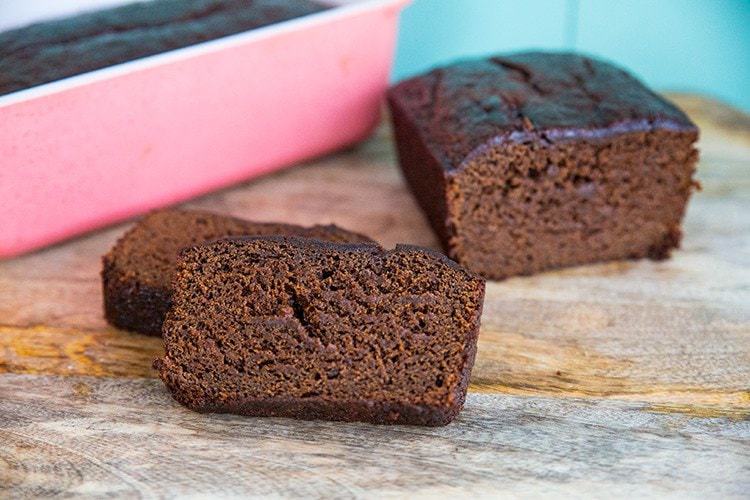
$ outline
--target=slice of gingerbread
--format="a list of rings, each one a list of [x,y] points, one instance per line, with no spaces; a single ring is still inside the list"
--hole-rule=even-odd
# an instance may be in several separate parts
[[[438,253],[417,247],[399,246],[388,252],[369,244],[335,244],[300,238],[271,237],[223,240],[183,250],[175,281],[173,305],[164,324],[165,356],[154,364],[177,402],[200,412],[227,412],[248,415],[444,426],[456,416],[463,405],[475,354],[485,287],[484,280]]]

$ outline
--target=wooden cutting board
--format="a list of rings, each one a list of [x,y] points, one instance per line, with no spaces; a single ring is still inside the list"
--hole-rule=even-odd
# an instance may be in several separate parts
[[[674,96],[702,128],[700,178],[704,189],[693,197],[686,220],[684,247],[669,262],[627,262],[590,266],[488,284],[477,360],[465,409],[456,422],[444,428],[395,427],[195,414],[174,403],[150,367],[162,350],[161,340],[119,331],[106,325],[101,313],[100,258],[129,225],[111,228],[28,256],[0,263],[0,497],[83,494],[130,497],[275,495],[337,497],[400,495],[407,496],[582,495],[609,496],[664,495],[724,497],[750,495],[750,118],[714,102],[693,96]],[[355,149],[193,201],[188,205],[255,219],[311,224],[332,222],[368,234],[390,247],[399,241],[435,247],[436,241],[398,175],[388,126],[383,126],[374,138]]]

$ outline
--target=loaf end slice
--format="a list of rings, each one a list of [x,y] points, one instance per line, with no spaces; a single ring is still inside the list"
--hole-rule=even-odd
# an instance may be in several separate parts
[[[171,303],[171,282],[174,276],[179,251],[183,248],[223,237],[251,235],[291,235],[345,243],[372,242],[368,237],[330,225],[304,227],[288,224],[254,222],[202,211],[172,209],[154,212],[141,219],[132,229],[127,232],[103,258],[103,268],[102,272],[104,311],[107,321],[116,327],[156,336],[160,335],[162,323]]]

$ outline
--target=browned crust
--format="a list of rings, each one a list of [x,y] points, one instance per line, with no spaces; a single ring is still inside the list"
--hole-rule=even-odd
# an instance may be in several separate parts
[[[450,248],[449,241],[451,232],[448,225],[448,213],[446,193],[448,183],[446,177],[446,171],[442,165],[431,153],[419,129],[409,117],[408,113],[402,107],[396,94],[390,93],[388,97],[396,143],[396,147],[403,176],[421,208],[427,217],[428,221],[437,235],[444,250],[450,254]]]
[[[225,413],[259,417],[278,417],[305,420],[321,420],[355,422],[364,422],[383,425],[403,425],[444,426],[453,421],[463,406],[465,395],[465,389],[455,403],[449,407],[440,407],[368,400],[332,401],[318,397],[304,398],[290,398],[248,399],[224,405],[210,405],[196,406],[195,402],[180,392],[174,390],[167,384],[174,399],[192,410],[202,413]],[[160,365],[156,363],[155,368],[159,369]]]
[[[115,327],[153,336],[160,336],[162,323],[171,304],[171,293],[169,289],[150,286],[122,274],[112,262],[110,256],[106,254],[103,258],[103,268],[102,273],[104,314],[107,321]]]
[[[275,235],[269,235],[267,236],[237,236],[224,238],[208,242],[204,245],[210,245],[226,241],[235,241],[239,242],[257,240],[267,240],[288,243],[302,247],[308,247],[325,248],[342,251],[369,252],[373,252],[387,254],[398,251],[421,253],[435,258],[440,260],[447,265],[457,270],[460,270],[477,279],[483,279],[479,275],[461,266],[461,265],[444,254],[434,249],[410,244],[397,244],[394,249],[386,250],[376,243],[360,242],[347,243],[327,241],[297,236]],[[189,247],[183,250],[184,251],[189,251]]]

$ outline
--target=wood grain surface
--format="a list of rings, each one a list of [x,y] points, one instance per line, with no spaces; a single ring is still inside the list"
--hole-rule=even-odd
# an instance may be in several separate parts
[[[120,225],[17,259],[0,262],[0,497],[81,494],[147,498],[180,495],[372,496],[533,495],[746,497],[750,489],[750,117],[697,96],[674,96],[702,128],[698,177],[704,189],[695,195],[687,212],[683,247],[670,261],[610,263],[488,283],[478,354],[467,405],[457,422],[443,429],[400,428],[194,414],[174,404],[149,366],[162,350],[161,340],[117,330],[106,325],[101,314],[100,257],[129,225]],[[436,241],[398,174],[388,127],[382,127],[373,139],[354,149],[199,199],[188,205],[253,219],[307,224],[332,222],[368,234],[389,247],[400,241],[436,247]]]
[[[225,415],[200,415],[183,408],[167,397],[160,381],[106,378],[9,375],[0,378],[0,390],[13,391],[14,398],[0,400],[0,413],[11,417],[0,422],[1,456],[0,477],[13,496],[41,496],[55,493],[113,495],[124,497],[209,496],[288,496],[300,498],[345,498],[388,495],[409,497],[521,495],[614,497],[679,494],[688,497],[740,497],[747,492],[750,452],[748,421],[696,418],[684,415],[650,413],[642,403],[612,401],[599,398],[582,399],[470,394],[464,411],[455,422],[445,428],[396,427],[273,419],[254,419]]]

